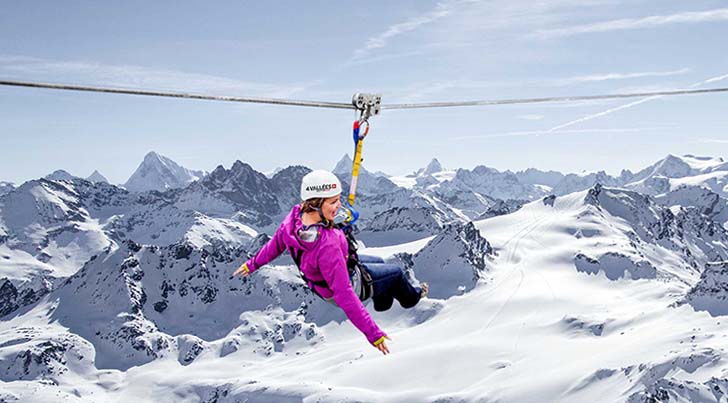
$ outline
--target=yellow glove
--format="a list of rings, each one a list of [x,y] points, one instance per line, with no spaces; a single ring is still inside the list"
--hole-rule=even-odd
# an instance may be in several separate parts
[[[250,271],[247,265],[247,262],[246,262],[236,270],[233,274],[233,276],[240,274],[243,278],[244,277],[248,276],[250,273]]]
[[[385,339],[390,340],[392,340],[387,336],[385,335],[373,343],[374,347],[376,348],[385,355],[389,354],[391,352],[390,351],[386,343]]]

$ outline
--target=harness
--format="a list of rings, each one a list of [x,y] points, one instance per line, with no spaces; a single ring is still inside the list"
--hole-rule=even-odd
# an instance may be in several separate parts
[[[346,237],[348,246],[347,261],[347,267],[349,275],[349,279],[355,292],[361,301],[365,301],[371,297],[373,293],[373,281],[371,275],[363,266],[359,260],[357,253],[357,244],[351,232],[351,226],[347,229],[343,230]],[[327,300],[318,291],[315,287],[321,287],[330,288],[328,283],[324,280],[315,281],[308,278],[303,271],[301,267],[302,258],[304,251],[290,246],[288,250],[296,265],[299,269],[300,276],[313,292],[322,299]]]
[[[353,124],[354,155],[352,169],[352,175],[347,203],[345,207],[346,217],[343,222],[335,224],[335,228],[341,229],[347,239],[347,267],[352,287],[361,301],[365,301],[373,295],[373,280],[371,276],[359,260],[357,251],[358,245],[353,233],[353,226],[359,217],[359,213],[353,207],[355,199],[356,190],[362,158],[363,141],[369,132],[369,117],[379,114],[381,103],[381,96],[370,94],[355,94],[351,102],[360,113],[358,118]],[[326,280],[316,281],[308,279],[301,269],[301,261],[304,250],[298,250],[289,246],[289,252],[298,268],[302,279],[316,295],[324,299],[314,286],[330,288]]]

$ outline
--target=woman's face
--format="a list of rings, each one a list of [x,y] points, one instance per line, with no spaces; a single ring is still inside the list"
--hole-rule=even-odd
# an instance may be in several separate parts
[[[330,221],[333,221],[337,211],[341,206],[340,196],[338,195],[325,199],[323,204],[321,210],[325,218]]]

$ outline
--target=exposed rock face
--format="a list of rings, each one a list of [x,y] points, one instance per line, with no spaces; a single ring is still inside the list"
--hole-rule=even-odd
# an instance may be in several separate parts
[[[424,248],[414,255],[404,254],[400,256],[407,268],[411,268],[419,280],[432,284],[430,295],[436,298],[445,298],[455,295],[459,295],[472,289],[487,269],[487,257],[493,253],[492,248],[487,240],[481,236],[479,232],[472,223],[450,225],[444,228],[442,232],[429,242]]]
[[[720,316],[728,314],[728,262],[707,263],[702,273],[698,282],[688,293],[684,301],[690,304],[694,309],[707,311],[714,316]]]
[[[622,220],[632,229],[627,233],[634,248],[640,250],[654,244],[679,254],[694,270],[699,271],[707,262],[728,259],[728,234],[723,227],[701,213],[701,209],[693,207],[672,209],[660,205],[650,196],[627,190],[607,188],[597,185],[588,191],[584,202],[595,207],[597,211],[603,212]]]

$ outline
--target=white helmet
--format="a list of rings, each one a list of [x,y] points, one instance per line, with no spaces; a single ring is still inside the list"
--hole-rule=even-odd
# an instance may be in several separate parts
[[[323,170],[314,170],[303,177],[300,190],[301,200],[305,201],[314,198],[327,198],[341,194],[341,184],[338,178],[333,173]]]

